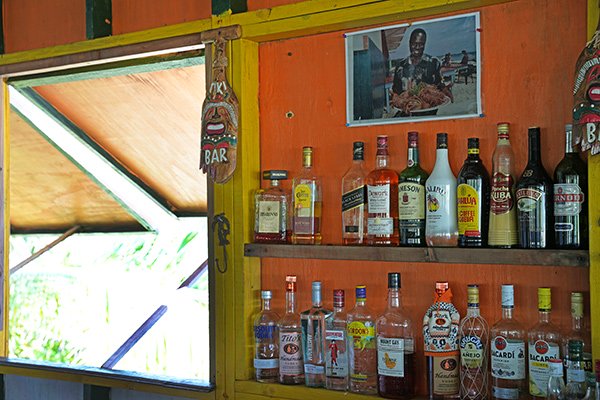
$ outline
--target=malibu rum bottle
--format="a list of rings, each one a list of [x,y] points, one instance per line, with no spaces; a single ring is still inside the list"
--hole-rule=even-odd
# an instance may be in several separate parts
[[[398,194],[399,198],[398,205],[399,209],[398,220],[400,239],[400,245],[405,246],[426,246],[425,235],[425,211],[426,207],[425,196],[425,185],[429,175],[423,170],[419,164],[418,139],[418,132],[408,132],[408,159],[407,168],[402,171],[399,176]]]
[[[364,166],[364,142],[353,142],[353,160],[352,165],[342,178],[342,239],[344,245],[361,245],[363,242],[365,231],[366,212],[365,207],[366,202],[365,187],[365,180],[367,172]]]
[[[293,179],[292,193],[293,197],[293,225],[292,244],[321,244],[321,224],[322,208],[321,181],[312,170],[312,155],[313,151],[312,147],[303,147],[303,168],[299,175]]]

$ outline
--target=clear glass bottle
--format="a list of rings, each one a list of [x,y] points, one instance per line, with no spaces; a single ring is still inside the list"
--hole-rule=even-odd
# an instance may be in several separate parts
[[[456,193],[457,185],[457,181],[451,169],[448,158],[448,142],[447,133],[437,133],[437,139],[436,162],[431,174],[426,182],[426,201],[427,205],[426,214],[426,240],[428,246],[443,246],[448,247],[457,246],[458,233],[457,222],[457,198]]]
[[[399,208],[398,221],[401,246],[426,246],[425,235],[425,211],[426,207],[425,196],[425,185],[428,178],[429,174],[422,169],[419,163],[418,136],[418,132],[408,132],[408,160],[407,167],[400,173],[399,178],[398,194],[399,198],[398,205]]]
[[[399,246],[398,218],[398,174],[393,170],[389,168],[388,139],[387,136],[381,135],[377,137],[377,147],[376,168],[367,175],[367,230],[366,241],[368,245],[389,246]]]
[[[349,375],[348,354],[348,343],[346,337],[347,321],[347,315],[344,309],[345,305],[345,292],[341,289],[335,289],[333,292],[333,312],[326,322],[326,349],[327,354],[326,359],[326,389],[345,391],[348,390]]]
[[[490,331],[491,365],[491,380],[492,386],[491,395],[493,399],[504,400],[515,400],[528,398],[528,384],[526,372],[526,345],[527,337],[525,329],[514,317],[514,285],[501,285],[502,318],[494,324]]]
[[[426,357],[428,392],[429,399],[442,400],[459,398],[459,385],[460,381],[459,372],[459,326],[460,316],[458,311],[452,303],[452,294],[447,281],[440,281],[435,284],[434,302],[425,313],[423,321],[424,352]]]
[[[529,392],[533,399],[542,399],[546,397],[547,393],[547,386],[550,375],[548,359],[561,359],[560,350],[561,336],[557,327],[550,321],[551,311],[551,292],[550,288],[538,288],[538,300],[539,320],[529,331],[528,335],[529,375]]]
[[[301,349],[301,329],[300,316],[296,309],[296,281],[297,277],[289,274],[286,278],[286,312],[278,323],[279,333],[279,383],[286,384],[299,384],[304,383],[304,376],[303,357]]]
[[[488,245],[492,247],[509,248],[517,246],[518,242],[517,217],[515,195],[515,186],[514,154],[509,139],[509,123],[502,122],[497,124],[498,138],[497,144],[493,154],[492,163],[493,166],[491,184]]]
[[[303,147],[303,168],[298,176],[293,179],[292,189],[293,201],[293,223],[292,244],[310,244],[308,245],[321,244],[322,239],[321,232],[322,203],[321,184],[320,178],[315,175],[312,169],[312,159],[313,151],[312,147]]]
[[[548,381],[547,389],[547,393],[546,400],[565,400],[566,396],[566,390],[563,378],[563,364],[562,360],[558,359],[552,359],[548,361],[550,372],[550,377]]]
[[[254,366],[256,374],[256,381],[266,383],[274,383],[278,381],[279,363],[278,327],[277,324],[280,318],[270,307],[270,301],[272,297],[272,293],[268,290],[261,291],[262,309],[255,317],[253,326],[254,330],[255,344]]]
[[[349,356],[350,392],[365,394],[377,394],[377,357],[375,335],[375,319],[371,312],[366,305],[366,286],[360,285],[356,287],[356,303],[353,309],[348,313],[347,322],[347,337],[349,344]]]
[[[568,360],[566,364],[567,365],[566,394],[567,399],[579,400],[585,397],[587,388],[586,377],[583,359],[583,343],[581,340],[573,339],[568,342]]]
[[[415,363],[414,338],[412,322],[403,312],[401,306],[401,278],[400,273],[388,273],[388,302],[385,312],[376,320],[377,354],[377,370],[378,394],[382,397],[396,399],[411,399],[415,393]]]
[[[600,360],[596,360],[595,363],[595,374],[596,372],[595,381],[595,386],[594,397],[592,397],[596,400],[600,400]]]
[[[364,142],[353,142],[353,160],[352,165],[343,176],[342,181],[342,241],[344,245],[359,245],[363,244],[365,231],[366,213],[365,206],[366,202],[365,185],[367,173],[364,161]]]
[[[478,285],[468,285],[467,290],[467,314],[461,321],[459,330],[460,334],[460,354],[461,358],[460,371],[460,399],[479,400],[489,399],[489,375],[488,370],[489,330],[487,322],[480,314],[479,301],[479,289]]]
[[[591,334],[589,329],[584,325],[584,319],[583,294],[579,292],[571,292],[571,328],[564,336],[562,342],[562,353],[564,356],[564,364],[567,375],[569,370],[569,352],[568,343],[572,340],[580,340],[583,344],[582,355],[582,359],[586,376],[586,380],[593,381],[594,376],[591,347]]]
[[[270,187],[263,189],[259,189],[255,194],[255,213],[254,236],[254,242],[259,243],[288,243],[290,234],[290,222],[289,213],[291,197],[288,191],[280,187],[279,181],[287,179],[287,171],[281,170],[269,170],[263,172],[263,180],[270,180]]]
[[[305,378],[305,384],[309,387],[325,387],[326,373],[325,375],[326,357],[325,343],[326,333],[326,319],[330,316],[332,312],[322,307],[321,284],[319,280],[312,282],[312,307],[306,310],[301,313],[302,334],[302,344]]]

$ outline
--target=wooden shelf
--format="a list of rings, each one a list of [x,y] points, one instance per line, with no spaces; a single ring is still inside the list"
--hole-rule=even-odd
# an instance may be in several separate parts
[[[559,266],[589,267],[589,256],[587,250],[560,250],[552,249],[544,250],[522,249],[458,248],[428,247],[420,248],[398,247],[379,247],[328,245],[283,245],[261,244],[246,244],[244,250],[245,256],[256,257],[316,259],[331,260],[357,260],[399,262],[460,264],[485,264]]]
[[[236,392],[251,395],[265,396],[271,398],[283,399],[302,400],[310,399],[315,400],[325,399],[330,400],[363,400],[372,398],[376,398],[376,396],[363,395],[346,392],[336,391],[317,388],[311,388],[300,385],[284,385],[275,383],[271,384],[261,383],[253,381],[236,381],[235,386]]]

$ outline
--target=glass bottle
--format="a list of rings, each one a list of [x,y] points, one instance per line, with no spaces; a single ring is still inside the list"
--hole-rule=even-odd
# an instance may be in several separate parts
[[[375,335],[375,321],[373,315],[366,305],[366,286],[360,285],[355,288],[356,294],[356,303],[353,309],[348,313],[347,320],[347,338],[349,342],[349,356],[350,392],[365,394],[377,394],[377,365]]]
[[[489,225],[488,245],[494,247],[507,248],[516,247],[518,242],[517,229],[517,218],[515,204],[515,187],[514,154],[509,141],[509,123],[497,123],[498,139],[497,144],[493,154],[492,163],[493,167],[491,183]]]
[[[256,374],[256,381],[266,383],[277,383],[279,364],[278,327],[279,316],[270,307],[270,302],[272,295],[270,290],[261,291],[262,309],[255,317],[253,326],[254,330],[255,344],[254,366]]]
[[[586,249],[588,244],[588,236],[587,167],[577,152],[573,139],[572,125],[568,123],[565,127],[566,137],[564,158],[559,163],[554,172],[554,230],[555,244],[557,248]]]
[[[366,241],[368,245],[391,246],[395,246],[399,245],[398,221],[398,174],[393,170],[389,168],[388,139],[387,136],[381,135],[377,137],[377,147],[376,164],[375,169],[368,174],[367,179],[367,232]]]
[[[514,285],[502,285],[501,290],[502,318],[494,324],[490,331],[491,342],[491,379],[492,387],[491,394],[493,399],[506,400],[516,400],[528,397],[528,383],[526,373],[526,343],[527,337],[525,329],[514,317]]]
[[[278,326],[279,330],[279,383],[286,384],[299,384],[304,383],[304,371],[301,347],[301,331],[300,316],[296,310],[296,281],[297,277],[289,274],[286,278],[286,312],[279,322]]]
[[[529,374],[529,392],[534,400],[545,398],[547,394],[547,387],[550,373],[548,360],[552,359],[560,359],[560,345],[561,337],[558,328],[550,322],[551,306],[551,292],[550,288],[538,288],[538,298],[539,320],[529,331],[528,336]]]
[[[547,248],[551,247],[554,237],[551,231],[554,222],[552,194],[553,186],[552,181],[546,172],[542,164],[541,158],[540,127],[533,127],[528,129],[529,150],[528,163],[516,187],[517,211],[519,230],[519,245],[523,248]]]
[[[456,195],[457,181],[450,167],[448,159],[448,146],[447,133],[437,133],[437,139],[436,162],[432,172],[426,182],[426,200],[427,204],[426,213],[426,240],[428,246],[457,246],[457,227],[456,204]]]
[[[415,393],[415,362],[413,329],[411,320],[403,313],[401,306],[401,278],[400,273],[388,273],[388,302],[386,310],[376,321],[377,353],[377,370],[378,394],[382,397],[396,399],[411,399]]]
[[[312,284],[312,307],[306,310],[301,313],[302,332],[302,343],[305,378],[305,384],[309,387],[325,387],[325,361],[326,355],[325,348],[326,326],[326,319],[331,315],[331,311],[327,310],[322,307],[321,287],[321,281],[314,281]]]
[[[326,386],[327,389],[344,391],[348,390],[349,375],[348,366],[348,344],[346,339],[347,319],[347,315],[344,309],[345,305],[345,292],[341,289],[335,289],[333,292],[333,313],[327,318],[326,323]]]
[[[419,163],[418,136],[418,132],[408,132],[408,160],[407,167],[400,173],[398,191],[399,222],[400,246],[425,246],[425,211],[426,207],[425,198],[425,187],[426,181],[429,176],[421,167]]]
[[[439,400],[459,398],[459,336],[458,338],[460,314],[452,302],[452,294],[447,281],[442,281],[435,284],[434,302],[426,312],[423,321],[424,352],[426,357],[428,390],[429,398]]]
[[[563,365],[562,360],[558,359],[552,359],[548,361],[550,372],[550,377],[548,381],[547,389],[547,393],[546,400],[565,400],[566,389],[563,378]]]
[[[600,360],[596,360],[595,365],[596,376],[595,379],[595,391],[594,396],[595,400],[600,400]]]
[[[479,138],[468,138],[468,155],[457,177],[457,205],[458,227],[458,243],[459,247],[482,247],[487,246],[489,215],[490,184],[489,175],[479,156]]]
[[[364,164],[364,142],[353,142],[353,160],[352,165],[343,176],[342,181],[342,240],[344,245],[359,245],[363,244],[365,229],[365,205],[366,201],[365,188],[365,181],[367,174]]]
[[[479,289],[478,285],[468,285],[467,292],[467,313],[461,322],[459,330],[460,334],[460,354],[461,358],[460,371],[460,398],[481,400],[488,399],[489,395],[489,377],[488,368],[489,336],[489,330],[487,322],[480,314],[479,301]]]
[[[579,292],[571,292],[571,328],[569,332],[567,332],[562,341],[562,351],[564,355],[564,367],[565,365],[567,376],[569,369],[569,358],[570,356],[568,344],[570,340],[580,340],[583,344],[582,355],[582,359],[586,376],[586,380],[593,381],[594,377],[591,347],[591,337],[589,329],[584,325],[583,294]]]
[[[321,244],[321,227],[322,205],[321,182],[312,170],[312,157],[313,151],[312,147],[303,147],[303,168],[299,175],[294,178],[292,186],[293,202],[293,223],[292,244]]]
[[[263,172],[263,180],[270,180],[270,187],[258,190],[255,195],[255,213],[254,236],[254,242],[259,243],[288,243],[290,234],[290,223],[289,212],[291,199],[288,191],[280,187],[279,181],[287,179],[287,171],[281,170],[269,170]]]
[[[583,343],[581,340],[573,339],[568,342],[568,360],[566,364],[567,366],[566,395],[567,399],[581,399],[585,396],[587,387],[586,381],[586,377],[583,359]]]

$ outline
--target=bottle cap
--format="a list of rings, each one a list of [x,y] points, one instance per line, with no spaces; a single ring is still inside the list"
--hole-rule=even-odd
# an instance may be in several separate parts
[[[551,289],[549,288],[538,288],[538,307],[539,311],[549,311],[552,309],[551,304]]]
[[[321,282],[319,281],[313,281],[312,284],[312,298],[313,304],[320,303],[321,303]]]
[[[309,146],[305,146],[304,148],[303,146],[303,166],[308,167],[312,166],[312,158],[313,148]]]
[[[505,122],[501,122],[497,124],[498,138],[507,139],[509,138],[509,123]]]
[[[417,148],[418,146],[418,132],[414,131],[410,131],[412,132],[408,132],[408,147],[411,148]]]
[[[366,299],[366,286],[364,285],[357,285],[355,289],[355,294],[357,299]]]
[[[468,307],[478,307],[479,305],[479,290],[478,285],[474,284],[469,284],[467,288],[467,301]]]
[[[474,137],[472,138],[468,138],[468,154],[479,154],[479,138]]]
[[[334,307],[339,308],[343,308],[345,304],[345,293],[343,289],[334,289],[333,292],[333,303]]]
[[[392,273],[388,273],[388,289],[399,289],[401,286],[401,278],[400,273],[394,272]]]
[[[271,299],[272,297],[272,292],[269,290],[265,290],[261,291],[261,298],[264,299]]]
[[[297,277],[294,275],[287,275],[286,278],[286,291],[291,292],[296,292],[296,283]]]
[[[574,317],[583,317],[583,294],[579,292],[572,292],[571,295],[571,315]]]
[[[565,123],[565,131],[572,131],[573,129],[573,125],[571,123],[567,123],[566,125]]]
[[[288,171],[286,170],[265,170],[267,171],[263,171],[263,179],[266,180],[284,180],[288,178]]]
[[[364,160],[364,142],[356,141],[358,142],[353,142],[353,160]]]
[[[448,282],[446,281],[438,281],[435,283],[435,287],[436,291],[444,291],[448,290],[449,286]]]
[[[448,147],[448,137],[447,133],[438,133],[437,136],[437,149],[447,149]]]
[[[528,130],[528,134],[529,138],[535,138],[540,136],[540,128],[536,126],[532,127],[529,127]]]
[[[514,308],[514,286],[512,285],[502,285],[501,288],[501,300],[502,308]]]
[[[554,359],[554,358],[548,360],[548,366],[550,371],[549,371],[551,376],[562,377],[563,375],[563,363],[561,359]]]

